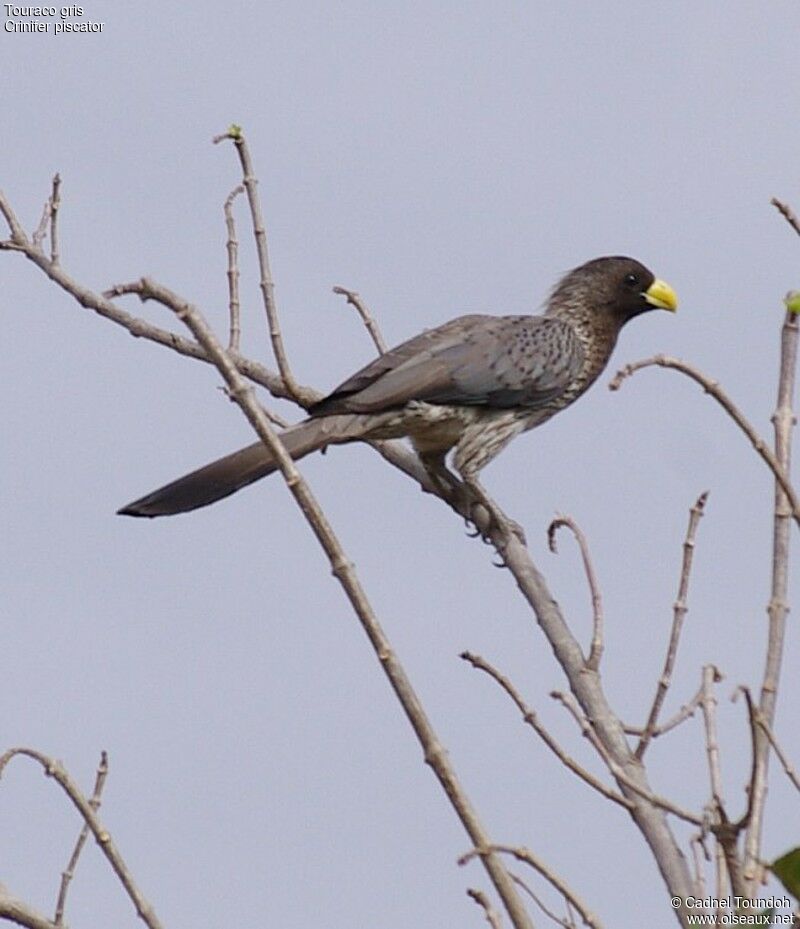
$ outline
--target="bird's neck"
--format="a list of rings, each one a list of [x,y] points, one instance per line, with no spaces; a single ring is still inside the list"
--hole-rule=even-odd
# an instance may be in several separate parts
[[[593,383],[606,367],[615,346],[621,328],[612,320],[599,320],[596,315],[590,318],[582,314],[576,314],[569,319],[584,349],[584,360],[581,372],[579,376],[581,393]]]

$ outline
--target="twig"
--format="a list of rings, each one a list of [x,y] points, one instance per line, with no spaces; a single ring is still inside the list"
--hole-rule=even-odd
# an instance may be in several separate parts
[[[678,593],[673,609],[673,619],[667,652],[662,672],[657,685],[656,692],[644,730],[635,752],[636,757],[641,759],[655,731],[659,715],[671,682],[681,632],[687,609],[687,597],[697,530],[708,496],[708,490],[700,494],[690,512],[689,522],[683,546],[683,554]]]
[[[338,295],[342,295],[346,297],[346,301],[355,308],[362,320],[379,354],[384,354],[387,349],[387,345],[374,318],[358,293],[337,285],[333,287],[333,292]]]
[[[267,318],[270,337],[279,372],[284,382],[286,391],[290,398],[301,398],[302,392],[292,373],[284,346],[275,299],[275,289],[270,267],[265,225],[257,190],[258,180],[255,174],[248,146],[240,127],[234,125],[225,133],[212,140],[217,143],[225,139],[232,140],[239,158],[243,174],[243,184],[246,191],[253,224],[253,228],[260,271],[260,286]]]
[[[532,867],[542,877],[551,884],[557,892],[577,910],[585,924],[593,929],[602,929],[602,925],[599,920],[563,879],[557,875],[540,859],[529,848],[504,845],[494,845],[487,849],[483,850],[475,848],[461,856],[458,860],[459,865],[464,865],[476,857],[484,858],[488,853],[496,853],[507,854]]]
[[[554,691],[549,695],[559,701],[570,713],[581,728],[581,734],[585,736],[601,757],[620,786],[637,795],[651,804],[686,821],[698,826],[703,825],[703,818],[654,793],[641,785],[628,775],[621,765],[615,761],[600,738],[593,725],[582,712],[572,694]]]
[[[487,674],[507,693],[522,715],[524,722],[531,727],[547,746],[565,766],[585,782],[607,798],[629,810],[634,806],[629,800],[605,785],[601,780],[581,766],[570,756],[566,753],[540,722],[536,713],[525,702],[510,680],[479,655],[465,651],[459,656],[475,668]]]
[[[576,925],[573,919],[563,919],[547,907],[540,897],[515,873],[511,872],[511,876],[515,883],[526,893],[527,893],[545,915],[564,929],[576,929]],[[565,901],[569,913],[570,909],[568,901]]]
[[[760,714],[770,728],[774,723],[778,694],[788,611],[788,588],[790,541],[789,505],[795,505],[782,483],[775,486],[771,580],[771,593],[768,605],[768,640],[759,701]],[[772,418],[776,461],[784,473],[789,473],[791,464],[792,429],[795,423],[793,404],[800,324],[797,314],[787,310],[781,332],[780,361],[776,408]],[[760,870],[760,854],[769,760],[769,746],[763,730],[758,728],[755,741],[756,769],[751,798],[752,813],[744,844],[744,871],[748,886],[748,893],[755,894]],[[787,206],[784,214],[792,226],[797,230],[797,220]]]
[[[683,705],[675,714],[662,724],[655,727],[652,733],[652,738],[657,738],[667,733],[688,719],[692,717],[700,705],[702,698],[702,685],[689,702]],[[626,726],[625,730],[628,734],[641,737],[645,731],[645,727],[638,727]]]
[[[56,925],[62,925],[64,912],[69,885],[74,876],[79,858],[89,834],[89,825],[84,822],[72,854],[70,858],[66,869],[63,873],[55,911],[54,921]],[[108,772],[108,760],[107,753],[103,750],[96,775],[96,780],[92,796],[88,802],[92,810],[96,813],[100,806],[102,792],[104,787]]]
[[[239,281],[240,274],[238,263],[238,242],[232,206],[236,197],[245,191],[242,185],[238,185],[227,197],[224,204],[224,212],[227,234],[226,248],[228,259],[227,275],[229,288],[229,304],[230,332],[228,346],[228,351],[238,353],[240,349],[240,338],[241,334],[240,317]]]
[[[655,356],[629,364],[620,369],[609,384],[610,390],[618,390],[624,380],[643,368],[657,366],[674,369],[684,374],[703,387],[704,391],[713,397],[745,434],[754,448],[772,472],[780,486],[787,495],[791,508],[791,516],[800,528],[800,501],[785,470],[764,440],[759,436],[744,415],[717,383],[692,366],[678,359],[663,355]]]
[[[382,667],[410,722],[424,751],[425,761],[430,765],[473,843],[482,850],[490,846],[487,834],[459,781],[443,747],[376,616],[355,572],[326,516],[254,397],[253,388],[243,379],[232,360],[197,310],[164,287],[144,277],[141,282],[143,293],[170,307],[186,325],[211,358],[254,429],[273,455],[289,489],[330,562],[333,573],[341,585],[374,649]],[[516,929],[531,929],[531,922],[505,868],[496,855],[490,853],[483,859],[488,873]]]
[[[567,515],[560,515],[550,523],[547,531],[549,547],[552,553],[557,553],[556,536],[557,530],[562,527],[569,528],[578,542],[591,595],[593,616],[593,630],[589,656],[586,662],[587,669],[594,671],[598,670],[603,650],[603,615],[602,598],[596,573],[591,558],[586,537],[573,518]]]
[[[714,798],[722,799],[722,784],[719,747],[716,724],[716,709],[717,701],[713,685],[722,681],[723,677],[714,664],[708,664],[703,667],[702,678],[702,694],[701,705],[705,728],[706,750],[710,781],[711,793]]]
[[[45,201],[39,223],[30,240],[35,248],[41,248],[41,245],[47,233],[48,223],[50,219],[52,206],[49,198]]]
[[[493,908],[486,894],[477,889],[468,888],[466,892],[468,896],[476,902],[485,912],[486,920],[493,929],[502,929],[502,923],[500,914]]]
[[[105,857],[120,880],[135,908],[138,915],[150,929],[161,929],[161,924],[157,917],[153,908],[135,884],[131,873],[107,830],[99,819],[94,809],[61,763],[33,749],[22,747],[7,750],[0,758],[0,777],[11,759],[19,755],[30,757],[42,766],[46,775],[53,778],[61,787],[87,824]]]
[[[777,198],[773,197],[770,202],[781,213],[792,228],[800,235],[800,222],[790,207],[784,202]]]
[[[5,886],[0,883],[0,919],[7,920],[29,929],[55,929],[55,924],[32,908],[26,903],[10,894]]]
[[[751,818],[756,793],[754,788],[757,775],[758,766],[757,743],[760,735],[756,716],[758,711],[752,699],[749,688],[740,686],[734,693],[732,698],[735,702],[739,690],[744,694],[748,715],[748,720],[751,738],[751,773],[747,793],[748,802],[744,814],[735,824],[736,831],[738,839],[738,832],[747,827]]]
[[[717,872],[716,889],[718,898],[724,896],[725,884],[725,868],[732,891],[739,896],[744,896],[737,850],[738,827],[730,822],[724,806],[719,744],[716,721],[716,712],[717,700],[713,686],[724,678],[714,664],[708,664],[703,667],[702,678],[703,696],[701,702],[704,722],[706,747],[712,800],[712,807],[716,813],[717,823],[712,825],[711,829],[718,842],[718,852],[716,858]]]
[[[55,173],[52,184],[52,192],[50,200],[50,233],[51,253],[50,257],[53,264],[57,266],[60,262],[60,248],[58,228],[58,218],[60,206],[60,188],[61,182],[60,173]]]
[[[695,896],[701,899],[706,896],[705,891],[706,885],[704,872],[705,870],[703,861],[700,855],[707,862],[711,861],[705,842],[705,834],[701,831],[692,837],[690,842],[695,870]]]
[[[754,716],[757,725],[762,729],[776,754],[787,776],[798,791],[800,791],[800,776],[797,771],[791,763],[787,755],[782,748],[772,730],[758,707],[753,705]]]

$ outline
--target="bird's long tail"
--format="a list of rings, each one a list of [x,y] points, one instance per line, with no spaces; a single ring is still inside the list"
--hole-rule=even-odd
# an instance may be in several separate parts
[[[268,448],[259,441],[213,462],[167,484],[118,510],[118,514],[141,517],[153,517],[173,515],[209,505],[276,471],[278,466]],[[296,460],[331,444],[340,444],[362,438],[378,417],[359,414],[341,414],[309,419],[281,432],[280,437],[291,457]]]

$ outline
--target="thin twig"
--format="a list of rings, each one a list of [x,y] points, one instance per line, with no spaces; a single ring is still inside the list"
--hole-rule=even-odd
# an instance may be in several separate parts
[[[466,892],[468,896],[476,902],[484,911],[486,920],[493,929],[502,929],[502,922],[500,914],[493,908],[486,894],[479,890],[472,888],[468,888]]]
[[[563,879],[557,875],[539,858],[529,848],[504,845],[494,845],[485,850],[475,848],[461,856],[458,860],[459,865],[464,865],[476,857],[484,858],[488,853],[496,853],[507,854],[532,867],[542,877],[551,884],[555,890],[577,910],[585,924],[593,929],[602,929],[602,925],[599,920]]]
[[[773,197],[770,202],[781,213],[792,228],[800,235],[800,221],[788,204],[782,201],[777,198]]]
[[[525,723],[529,725],[562,763],[586,783],[607,798],[629,810],[634,806],[629,800],[605,785],[601,780],[580,765],[566,753],[540,722],[536,713],[526,703],[510,680],[479,655],[465,651],[459,656],[475,668],[489,675],[507,694],[518,708]]]
[[[689,702],[685,704],[671,717],[665,722],[656,726],[652,733],[654,739],[664,735],[688,719],[693,717],[702,700],[702,685]],[[641,727],[626,726],[625,730],[628,734],[640,737],[644,736],[645,728]]]
[[[228,138],[233,142],[240,161],[243,174],[242,182],[246,191],[251,214],[260,272],[260,286],[267,318],[269,333],[279,372],[284,382],[286,391],[291,398],[299,398],[301,394],[300,387],[292,373],[284,346],[275,297],[275,289],[270,266],[266,230],[257,189],[258,183],[248,146],[240,127],[234,125],[224,134],[215,138],[216,143]]]
[[[576,929],[576,925],[573,919],[563,919],[551,910],[547,906],[537,894],[516,874],[511,872],[512,879],[536,904],[543,913],[563,929]],[[569,902],[565,901],[568,911],[570,911]]]
[[[774,723],[778,696],[788,610],[789,557],[791,536],[789,506],[795,506],[784,486],[775,484],[771,578],[771,591],[768,606],[768,641],[758,706],[762,717],[770,728]],[[784,474],[791,472],[792,430],[795,423],[793,404],[800,326],[797,314],[787,309],[781,330],[780,357],[776,408],[772,417],[776,461]],[[755,741],[756,769],[751,795],[752,812],[744,844],[744,869],[748,894],[756,895],[760,875],[761,843],[766,796],[769,759],[769,746],[763,730],[758,728]],[[786,206],[784,214],[793,227],[797,230],[797,218]]]
[[[257,402],[252,388],[240,374],[232,360],[197,310],[164,287],[144,277],[141,282],[143,293],[170,307],[186,325],[211,358],[254,429],[273,455],[289,489],[330,562],[332,570],[360,621],[424,751],[426,763],[430,765],[473,843],[481,850],[490,846],[488,835],[460,783],[441,743],[425,713],[423,707],[379,622],[355,572],[326,516]],[[531,929],[531,923],[506,869],[498,857],[490,852],[483,859],[488,873],[516,929]]]
[[[800,776],[777,740],[777,738],[758,707],[753,704],[754,715],[756,723],[764,732],[774,751],[780,762],[785,773],[797,790],[800,791]]]
[[[770,469],[787,496],[791,507],[791,516],[800,528],[800,501],[785,470],[768,445],[758,434],[744,415],[717,383],[692,366],[678,359],[663,355],[657,355],[627,365],[620,369],[609,384],[610,390],[618,390],[625,379],[641,369],[652,366],[658,366],[676,370],[684,374],[703,387],[704,391],[714,398],[747,437],[757,452]]]
[[[53,178],[52,187],[52,192],[50,200],[50,233],[51,253],[50,257],[53,264],[58,265],[60,261],[60,248],[58,226],[58,218],[60,206],[60,189],[61,181],[60,174],[56,173]]]
[[[49,198],[45,201],[39,223],[31,238],[32,245],[36,248],[41,248],[42,243],[47,233],[48,225],[50,219],[52,206]]]
[[[713,809],[718,822],[710,827],[718,842],[716,861],[717,870],[716,879],[716,890],[718,898],[724,896],[727,878],[733,891],[741,896],[743,888],[740,883],[740,871],[736,848],[737,830],[730,822],[725,810],[721,769],[720,752],[716,720],[717,697],[713,686],[724,678],[714,664],[708,664],[703,667],[702,678],[703,697],[701,703],[704,722],[706,751]]]
[[[692,837],[690,842],[695,870],[695,896],[701,899],[706,895],[705,871],[704,862],[708,863],[711,859],[705,843],[705,834],[701,831]]]
[[[587,670],[598,671],[603,650],[603,614],[602,599],[599,584],[591,558],[586,537],[572,517],[561,514],[549,524],[547,533],[550,552],[557,553],[556,536],[557,530],[562,527],[569,528],[578,542],[591,596],[593,616],[593,630],[589,656],[586,662]]]
[[[26,903],[10,894],[5,886],[0,883],[0,919],[12,922],[27,929],[55,929],[55,924]]]
[[[240,275],[238,263],[238,242],[233,211],[233,203],[236,197],[244,192],[243,185],[238,185],[227,197],[224,204],[224,212],[227,235],[226,248],[228,260],[227,279],[228,277],[230,330],[228,346],[228,351],[238,353],[240,349],[240,339],[241,335],[240,314],[239,281]]]
[[[342,295],[346,297],[347,303],[351,305],[355,308],[362,320],[379,354],[384,354],[387,350],[387,345],[377,324],[374,318],[358,293],[337,285],[333,287],[333,292],[338,295]]]
[[[641,759],[656,729],[659,714],[667,694],[671,681],[677,654],[679,640],[687,610],[687,598],[693,558],[696,532],[708,497],[708,490],[700,494],[690,512],[689,522],[683,545],[683,553],[678,595],[673,607],[673,619],[667,652],[662,671],[644,731],[635,751],[636,758]]]
[[[68,890],[70,883],[74,876],[79,858],[89,834],[89,826],[85,821],[80,832],[75,846],[66,868],[63,873],[55,911],[54,921],[56,925],[62,925]],[[107,753],[103,750],[96,775],[96,779],[92,796],[89,800],[89,805],[95,813],[99,810],[102,793],[108,773],[108,760]]]
[[[698,826],[702,826],[703,818],[654,793],[636,782],[613,758],[599,737],[594,727],[581,710],[573,694],[555,691],[549,695],[563,704],[579,725],[582,735],[587,738],[603,760],[621,788],[626,788],[651,804],[686,821]]]
[[[109,832],[102,823],[89,802],[61,763],[33,749],[22,747],[7,750],[0,758],[0,777],[9,762],[16,756],[20,755],[30,757],[42,766],[46,775],[53,778],[61,787],[87,824],[105,857],[120,880],[135,908],[138,915],[150,929],[161,929],[161,925],[152,906],[146,899],[138,888],[129,869],[113,841]]]

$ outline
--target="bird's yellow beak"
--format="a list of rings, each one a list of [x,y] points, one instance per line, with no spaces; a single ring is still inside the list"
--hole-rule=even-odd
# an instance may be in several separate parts
[[[655,307],[675,312],[677,310],[678,302],[677,296],[674,290],[664,281],[660,279],[656,279],[643,295],[648,303]]]

